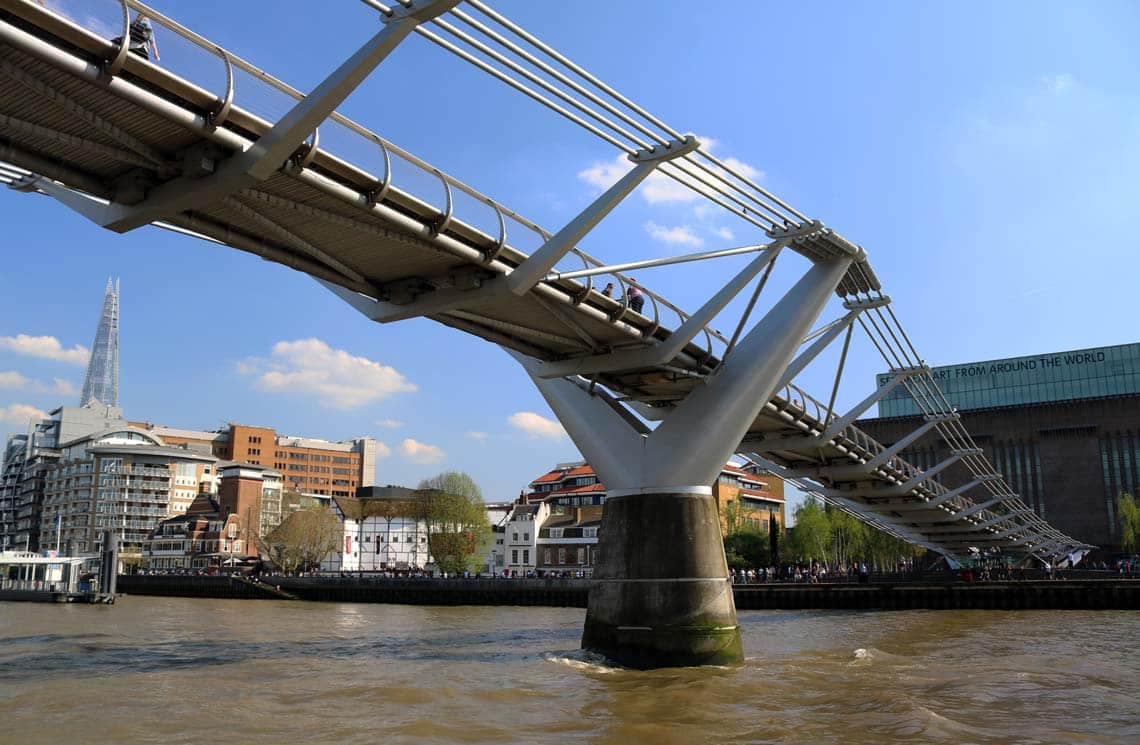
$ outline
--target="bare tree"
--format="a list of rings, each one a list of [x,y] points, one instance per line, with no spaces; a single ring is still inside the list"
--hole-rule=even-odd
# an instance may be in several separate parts
[[[326,507],[297,511],[287,517],[266,539],[269,556],[276,566],[287,573],[317,565],[332,552],[339,549],[343,533],[341,523],[334,513]]]

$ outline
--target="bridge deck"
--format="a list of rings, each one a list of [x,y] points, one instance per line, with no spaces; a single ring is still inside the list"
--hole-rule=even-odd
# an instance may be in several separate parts
[[[402,190],[390,167],[377,173],[337,155],[337,147],[303,148],[272,177],[207,204],[162,218],[165,223],[303,272],[352,291],[364,305],[373,298],[546,361],[659,344],[688,316],[654,292],[641,313],[599,292],[591,280],[558,279],[543,281],[521,298],[494,290],[496,283],[528,257],[518,246],[518,236],[549,238],[543,229],[337,114],[321,128],[337,128],[391,158],[405,160],[446,184],[455,204],[434,206]],[[210,163],[246,150],[274,124],[245,107],[243,89],[208,91],[166,66],[130,54],[116,76],[104,74],[105,62],[115,56],[119,45],[74,21],[23,0],[0,0],[0,162],[0,177],[17,188],[51,192],[62,184],[73,208],[87,198],[128,204],[152,186],[182,175],[209,175]],[[931,480],[895,497],[899,510],[882,509],[882,487],[900,486],[920,472],[895,456],[870,473],[846,478],[820,476],[801,484],[906,539],[957,556],[971,546],[1029,549],[1047,544],[1058,552],[1080,547],[1031,514],[1012,518],[1000,536],[997,526],[978,527],[1008,514],[1018,504],[1013,499],[971,511],[994,496],[986,483],[934,506],[923,506],[948,488]],[[816,467],[867,463],[885,448],[852,425],[827,442],[805,443],[837,418],[822,404],[789,383],[764,408],[739,448],[801,475]],[[599,373],[595,381],[623,398],[664,411],[719,366],[728,340],[708,328],[668,364]],[[227,59],[244,82],[301,95],[231,54],[219,56],[209,43],[156,13],[156,24],[212,52],[220,65]],[[824,228],[806,235],[790,246],[809,258],[853,252],[856,248]],[[841,296],[880,289],[865,259],[842,285]],[[458,213],[459,196],[493,216],[489,227]],[[431,302],[461,291],[480,294],[461,308]],[[571,261],[601,267],[595,259],[577,250]],[[624,287],[625,276],[614,272],[614,283]],[[227,108],[227,92],[237,93]]]

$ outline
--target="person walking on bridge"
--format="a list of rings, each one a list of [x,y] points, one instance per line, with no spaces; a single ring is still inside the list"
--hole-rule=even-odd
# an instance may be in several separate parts
[[[630,284],[626,294],[626,299],[631,309],[638,313],[641,313],[645,300],[643,291],[636,285],[636,279],[631,276],[628,280]]]
[[[155,61],[160,61],[160,56],[152,24],[146,15],[139,13],[129,25],[129,52],[149,60],[152,49]],[[114,42],[121,43],[121,37],[117,37]]]

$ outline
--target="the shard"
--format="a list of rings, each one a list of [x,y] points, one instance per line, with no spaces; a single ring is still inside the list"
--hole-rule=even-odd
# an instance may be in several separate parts
[[[85,406],[95,401],[108,406],[118,406],[119,306],[119,286],[110,279],[108,281],[100,318],[92,348],[82,390],[80,405]]]

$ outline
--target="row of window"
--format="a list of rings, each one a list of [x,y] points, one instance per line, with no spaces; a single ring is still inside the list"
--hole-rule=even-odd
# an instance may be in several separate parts
[[[557,556],[557,564],[562,565],[567,564],[568,550],[564,547],[558,547],[556,551],[549,547],[543,548],[543,564],[548,565],[553,565],[552,559]],[[585,546],[576,548],[576,562],[570,562],[579,565],[588,565],[587,557],[589,552]],[[595,562],[597,552],[595,548],[594,553]]]

